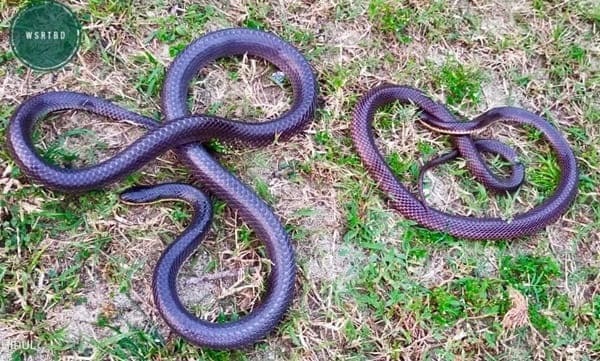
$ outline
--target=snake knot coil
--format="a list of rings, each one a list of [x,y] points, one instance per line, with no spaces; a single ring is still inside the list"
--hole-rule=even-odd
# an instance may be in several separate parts
[[[174,149],[180,160],[188,167],[205,190],[228,203],[255,232],[264,243],[272,266],[268,281],[268,287],[262,300],[250,313],[233,322],[219,324],[202,321],[184,309],[176,293],[176,276],[182,264],[205,235],[210,218],[210,208],[201,194],[189,186],[169,184],[147,189],[135,189],[124,193],[123,199],[141,203],[145,199],[159,200],[168,197],[180,198],[193,204],[195,215],[190,227],[163,252],[153,275],[153,287],[156,306],[170,327],[190,342],[200,346],[215,348],[236,348],[251,344],[262,338],[278,324],[288,308],[293,297],[295,270],[294,252],[288,235],[268,205],[208,153],[201,143],[212,139],[258,146],[267,144],[276,139],[286,139],[304,128],[311,120],[316,107],[317,85],[312,69],[306,60],[294,47],[272,34],[246,29],[227,29],[210,33],[193,42],[177,56],[168,69],[161,96],[161,107],[165,119],[162,123],[129,111],[107,101],[90,95],[66,91],[42,93],[28,99],[18,107],[11,119],[8,131],[8,147],[15,161],[29,177],[50,188],[66,192],[81,192],[102,187],[116,181],[133,172],[169,149]],[[254,56],[272,63],[287,75],[292,87],[294,96],[291,108],[277,119],[257,123],[237,121],[203,115],[191,115],[186,103],[190,81],[202,67],[218,58],[244,54]],[[147,133],[110,159],[94,165],[77,169],[65,169],[50,164],[38,155],[31,140],[35,123],[52,112],[68,109],[83,110],[117,120],[130,122],[148,128]]]
[[[363,96],[355,108],[351,130],[351,136],[356,149],[366,169],[389,199],[393,207],[406,217],[428,228],[445,232],[458,237],[491,240],[515,238],[535,233],[557,219],[567,210],[577,194],[578,174],[576,159],[569,145],[562,135],[550,124],[539,116],[522,109],[511,107],[503,107],[491,109],[469,122],[458,122],[444,106],[433,101],[420,91],[409,87],[390,85],[376,87]],[[522,165],[518,164],[516,153],[505,145],[496,141],[488,140],[473,140],[470,134],[500,120],[512,123],[532,126],[541,132],[555,152],[561,172],[557,187],[552,195],[543,202],[527,212],[516,215],[510,221],[497,218],[474,218],[444,213],[429,207],[405,188],[396,177],[375,144],[372,124],[376,110],[380,107],[395,101],[414,105],[421,110],[421,121],[426,127],[452,135],[457,151],[432,162],[439,164],[452,158],[459,154],[466,159],[469,170],[485,185],[493,190],[515,190],[523,179],[524,173]],[[503,179],[494,175],[485,163],[480,152],[489,152],[498,154],[511,163],[513,172],[509,179]],[[432,166],[427,164],[424,169]]]

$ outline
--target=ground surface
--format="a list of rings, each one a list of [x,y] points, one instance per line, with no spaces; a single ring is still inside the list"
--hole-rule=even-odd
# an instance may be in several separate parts
[[[598,200],[600,148],[599,59],[600,4],[594,1],[473,1],[318,0],[314,1],[129,1],[116,0],[66,1],[77,13],[85,28],[81,51],[71,64],[53,73],[32,72],[13,58],[8,45],[8,25],[17,8],[2,0],[0,10],[0,140],[16,105],[30,95],[42,91],[68,89],[95,94],[159,119],[159,93],[166,66],[187,43],[208,31],[239,25],[273,31],[299,48],[313,64],[320,84],[320,110],[308,130],[286,142],[259,149],[241,149],[212,144],[218,158],[270,203],[294,238],[299,272],[294,304],[284,321],[264,342],[238,352],[201,351],[172,335],[155,310],[151,296],[151,273],[161,251],[189,222],[188,208],[179,202],[135,207],[118,202],[118,193],[130,185],[193,180],[169,152],[128,179],[105,190],[77,196],[48,191],[23,177],[0,142],[0,359],[187,360],[367,360],[591,360],[600,358],[600,204]],[[421,229],[394,212],[361,165],[350,143],[349,127],[353,105],[368,88],[385,81],[417,86],[464,117],[472,117],[495,105],[516,105],[544,115],[565,134],[576,153],[582,171],[578,197],[566,215],[539,235],[508,242],[472,242]],[[250,311],[260,296],[268,266],[259,243],[226,204],[217,202],[213,232],[185,267],[179,281],[183,302],[202,317],[213,320]],[[470,178],[461,159],[428,174],[428,201],[434,206],[461,214],[509,216],[538,204],[551,193],[560,173],[548,145],[531,130],[498,125],[483,134],[513,144],[527,166],[527,184],[514,196],[493,196]],[[290,89],[280,89],[271,79],[275,69],[255,59],[238,58],[222,61],[203,70],[191,93],[195,111],[240,118],[267,119],[283,113],[291,102]],[[37,135],[42,155],[61,165],[91,164],[112,155],[144,132],[81,113],[67,113],[44,122]],[[377,140],[400,178],[414,190],[418,165],[449,148],[449,140],[417,126],[412,109],[392,105],[377,114]]]

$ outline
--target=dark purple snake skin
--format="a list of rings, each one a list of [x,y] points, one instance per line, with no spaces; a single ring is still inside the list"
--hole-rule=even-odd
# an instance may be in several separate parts
[[[25,101],[12,116],[8,131],[8,145],[13,157],[21,169],[32,179],[53,189],[69,192],[79,192],[99,188],[113,182],[138,169],[168,149],[175,149],[179,157],[191,170],[204,189],[228,203],[255,232],[264,243],[272,266],[266,293],[260,304],[249,314],[233,322],[220,324],[206,322],[195,317],[183,308],[177,297],[175,279],[181,265],[193,250],[190,246],[194,237],[201,237],[201,224],[208,220],[197,215],[207,213],[197,210],[194,222],[183,237],[165,250],[153,277],[155,301],[159,311],[166,321],[177,333],[196,345],[213,348],[236,348],[251,344],[262,338],[278,324],[292,301],[295,276],[295,259],[289,237],[268,205],[209,154],[200,143],[212,139],[258,146],[270,143],[275,139],[285,140],[303,128],[311,121],[316,107],[317,87],[313,71],[304,57],[293,47],[276,36],[263,32],[245,29],[228,29],[208,34],[191,43],[173,62],[168,70],[162,93],[162,105],[165,121],[161,124],[101,99],[89,95],[70,92],[52,92],[40,94]],[[272,62],[289,77],[293,90],[294,99],[291,109],[277,119],[261,123],[249,123],[202,115],[190,115],[186,102],[190,81],[204,65],[218,58],[246,54]],[[110,159],[92,166],[78,169],[63,169],[47,163],[35,151],[31,138],[34,124],[51,112],[67,109],[84,110],[114,119],[133,123],[149,129],[147,134]]]
[[[469,122],[458,122],[444,106],[433,101],[416,89],[391,85],[384,85],[371,90],[360,100],[355,109],[351,131],[354,144],[366,169],[375,180],[384,193],[389,196],[392,206],[406,217],[430,229],[446,232],[454,236],[472,239],[482,239],[493,240],[514,238],[532,234],[558,219],[569,207],[576,195],[578,182],[578,171],[575,157],[569,145],[559,132],[545,120],[534,114],[519,108],[505,107],[491,109]],[[495,121],[504,120],[513,123],[530,125],[536,128],[544,135],[556,154],[561,171],[559,183],[553,195],[534,208],[507,221],[497,218],[473,218],[444,213],[431,208],[412,194],[399,182],[375,145],[372,124],[375,112],[380,106],[394,101],[414,104],[423,112],[421,117],[425,122],[442,131],[468,133],[486,126]],[[489,188],[496,190],[511,190],[517,188],[520,183],[524,173],[516,158],[516,153],[501,143],[489,140],[474,141],[469,135],[459,135],[454,137],[457,152],[443,157],[425,168],[444,162],[459,154],[467,160],[467,164],[473,175]],[[509,179],[505,180],[494,175],[487,166],[481,155],[482,151],[498,154],[513,164],[513,173]]]

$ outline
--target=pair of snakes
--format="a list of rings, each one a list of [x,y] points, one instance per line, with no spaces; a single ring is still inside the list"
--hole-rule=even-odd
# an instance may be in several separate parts
[[[266,291],[260,303],[248,314],[230,323],[212,323],[199,319],[186,310],[177,295],[176,278],[183,263],[194,251],[208,232],[212,214],[211,203],[202,191],[192,186],[178,183],[134,187],[121,194],[121,200],[131,203],[148,203],[166,199],[182,199],[193,207],[193,219],[183,233],[164,250],[156,266],[153,277],[153,294],[158,311],[173,330],[191,343],[203,347],[222,349],[239,348],[256,342],[268,334],[280,321],[292,302],[295,278],[294,252],[288,235],[268,205],[209,154],[202,144],[212,139],[258,146],[290,138],[308,125],[316,109],[318,90],[314,73],[306,59],[292,46],[273,34],[247,29],[228,29],[210,33],[196,40],[177,56],[168,69],[161,96],[162,122],[134,113],[105,100],[86,94],[65,91],[41,93],[24,101],[13,114],[8,127],[8,148],[15,162],[32,180],[58,191],[77,193],[100,188],[116,181],[137,170],[171,148],[206,191],[228,203],[255,232],[264,243],[272,266]],[[558,218],[568,209],[576,194],[578,179],[576,160],[567,142],[555,128],[538,116],[522,109],[507,107],[492,109],[469,122],[459,122],[444,106],[434,102],[418,90],[404,86],[383,85],[368,92],[356,106],[351,127],[351,137],[366,169],[390,199],[393,206],[406,217],[428,228],[471,239],[506,239],[532,234]],[[471,135],[499,120],[534,126],[543,134],[555,151],[561,171],[560,181],[553,195],[530,211],[516,216],[510,221],[494,218],[474,218],[452,215],[432,209],[401,185],[375,145],[372,124],[375,112],[380,106],[395,101],[414,104],[421,110],[419,121],[432,130],[453,136],[456,150],[431,163],[436,165],[460,155],[465,159],[474,176],[491,189],[501,191],[514,190],[523,182],[524,170],[513,150],[500,142],[489,140],[473,140]],[[219,58],[244,54],[263,59],[273,64],[287,75],[293,90],[293,103],[288,111],[279,118],[265,122],[243,122],[212,116],[191,114],[186,103],[190,82],[202,67]],[[146,128],[148,132],[113,157],[95,165],[76,169],[61,168],[47,162],[36,152],[32,138],[34,125],[50,113],[64,110],[82,110],[119,121],[126,121]],[[499,155],[511,164],[511,177],[498,177],[488,167],[481,154],[485,152]]]

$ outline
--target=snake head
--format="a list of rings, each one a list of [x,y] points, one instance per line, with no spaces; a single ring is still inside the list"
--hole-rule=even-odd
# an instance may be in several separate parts
[[[120,194],[120,200],[125,203],[136,204],[146,204],[169,200],[181,200],[188,203],[197,209],[206,210],[211,210],[210,202],[204,193],[197,188],[190,185],[179,183],[164,183],[164,184],[145,186],[135,186],[126,190]]]
[[[161,185],[157,186],[135,186],[127,189],[120,194],[120,200],[125,203],[138,204],[144,204],[157,202],[161,200],[165,199],[165,192],[161,190]]]

